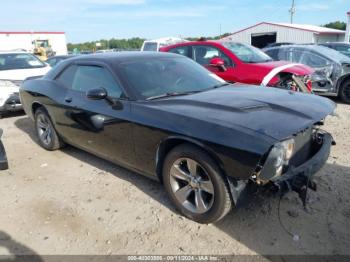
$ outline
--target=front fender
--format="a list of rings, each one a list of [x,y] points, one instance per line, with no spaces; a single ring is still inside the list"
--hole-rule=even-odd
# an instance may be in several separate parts
[[[163,164],[165,158],[168,152],[169,152],[175,147],[181,144],[186,143],[194,144],[195,145],[202,149],[210,155],[216,162],[223,173],[225,174],[225,171],[224,166],[221,160],[220,159],[212,149],[204,143],[195,139],[180,135],[173,135],[162,139],[157,148],[156,155],[156,165],[157,175],[161,182],[162,181],[161,176]]]

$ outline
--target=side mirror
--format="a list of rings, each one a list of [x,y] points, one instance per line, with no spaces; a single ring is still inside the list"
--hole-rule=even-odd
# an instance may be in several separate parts
[[[92,100],[99,100],[106,99],[108,96],[107,91],[103,88],[95,88],[97,89],[92,89],[87,91],[86,95],[87,97],[88,98]]]
[[[217,58],[212,58],[209,63],[211,65],[209,66],[218,67],[220,70],[225,71],[227,70],[225,66],[225,62],[222,58],[216,57]]]

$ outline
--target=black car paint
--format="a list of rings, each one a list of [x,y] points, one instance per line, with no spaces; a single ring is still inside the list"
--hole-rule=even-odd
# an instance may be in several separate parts
[[[166,152],[175,145],[185,141],[195,144],[207,151],[217,162],[226,175],[238,179],[249,179],[262,159],[276,142],[287,138],[323,119],[334,110],[334,103],[325,98],[270,88],[258,88],[246,86],[225,87],[190,95],[150,101],[139,100],[132,91],[125,78],[118,70],[119,64],[135,59],[156,59],[160,57],[180,57],[169,53],[125,53],[123,54],[103,54],[86,56],[72,59],[63,62],[49,72],[43,79],[26,81],[20,90],[20,95],[27,115],[34,118],[33,110],[37,106],[43,105],[48,112],[58,133],[67,142],[99,156],[148,176],[155,178],[160,174],[162,161]],[[89,100],[86,95],[60,86],[54,79],[66,67],[73,63],[98,64],[108,69],[123,86],[126,99],[118,99],[119,107],[114,108],[105,100]]]

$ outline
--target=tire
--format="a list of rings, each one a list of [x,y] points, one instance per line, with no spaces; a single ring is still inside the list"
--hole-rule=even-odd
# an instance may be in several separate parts
[[[212,158],[203,150],[191,144],[182,144],[170,151],[166,157],[163,167],[163,180],[165,188],[171,200],[179,211],[188,218],[200,223],[207,224],[215,222],[221,219],[231,210],[232,202],[230,196],[228,184],[218,166]]]
[[[64,145],[63,141],[62,141],[58,135],[46,110],[42,106],[35,111],[35,128],[39,143],[44,149],[51,151],[59,149],[63,147]]]
[[[350,104],[350,79],[349,79],[345,81],[341,84],[341,86],[339,91],[339,95],[342,101],[348,104]]]

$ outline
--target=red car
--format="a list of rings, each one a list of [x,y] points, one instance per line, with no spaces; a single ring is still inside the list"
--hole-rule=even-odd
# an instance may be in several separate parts
[[[283,88],[296,91],[311,92],[312,86],[310,79],[311,75],[315,70],[305,65],[292,63],[285,61],[273,61],[273,59],[257,48],[245,44],[226,41],[195,41],[193,42],[186,42],[161,48],[160,51],[165,52],[170,52],[184,55],[194,60],[223,79],[228,82],[235,82],[276,87]]]

